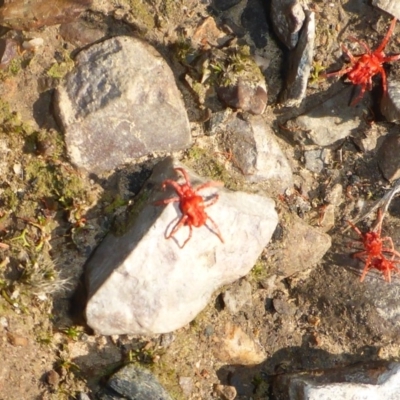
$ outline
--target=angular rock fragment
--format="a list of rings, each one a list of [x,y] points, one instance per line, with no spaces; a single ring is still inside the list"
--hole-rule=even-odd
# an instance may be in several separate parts
[[[388,180],[393,181],[400,178],[400,134],[390,134],[385,137],[383,142],[377,153],[377,158],[379,167],[384,177]]]
[[[222,298],[225,306],[231,314],[235,314],[239,312],[246,304],[251,305],[252,299],[252,291],[250,283],[246,281],[242,281],[239,285],[235,285],[227,290],[222,294]]]
[[[281,95],[281,102],[286,106],[299,106],[305,96],[314,54],[315,26],[315,16],[313,12],[305,11],[306,17],[296,48],[291,53],[289,56],[289,65],[286,79],[285,80],[285,88]]]
[[[294,274],[311,268],[317,264],[329,249],[331,246],[331,237],[320,230],[307,224],[295,215],[291,215],[290,219],[284,227],[284,235],[283,240],[285,247],[274,250],[274,254],[273,261],[280,276],[287,277]]]
[[[382,113],[389,122],[400,122],[400,82],[396,81],[388,81],[387,86],[388,90],[386,95],[383,95],[381,101],[380,105],[380,109]]]
[[[232,159],[235,165],[245,176],[247,180],[252,182],[269,181],[270,185],[277,191],[282,192],[293,185],[293,175],[289,163],[280,148],[271,129],[260,116],[251,116],[245,120],[238,117],[233,118],[226,124],[226,132],[225,145],[232,153]]]
[[[225,33],[218,28],[215,21],[213,17],[209,17],[204,20],[200,24],[195,31],[191,39],[192,46],[195,48],[200,47],[204,50],[209,48],[212,46],[214,47],[223,45],[230,39]]]
[[[315,144],[321,146],[328,146],[348,136],[364,122],[364,116],[368,109],[361,103],[354,107],[347,106],[351,97],[352,91],[352,87],[347,87],[336,95],[304,114],[299,116],[293,120],[287,122],[285,133],[292,131],[294,139],[305,144]]]
[[[398,19],[400,19],[400,4],[398,0],[372,0],[372,5],[373,5],[390,14]]]
[[[185,149],[190,143],[190,129],[187,114],[179,91],[176,86],[173,73],[165,61],[153,47],[136,38],[120,36],[94,45],[80,53],[76,59],[76,67],[56,90],[55,99],[56,114],[65,132],[65,139],[69,156],[73,164],[94,173],[112,169],[137,158],[155,151],[175,151]]]
[[[298,0],[271,0],[271,18],[274,30],[276,34],[282,42],[288,49],[293,50],[297,44],[299,36],[299,32],[303,25],[305,18],[305,14],[303,8]]]
[[[372,400],[396,400],[400,391],[400,364],[394,362],[380,361],[377,362],[327,370],[277,375],[273,384],[273,390],[276,400],[283,400],[290,399],[307,400],[355,399]]]
[[[249,335],[248,335],[238,326],[228,323],[225,327],[224,331],[219,336],[218,344],[215,346],[214,353],[216,357],[222,361],[232,364],[249,365],[253,365],[258,364],[265,360],[266,356],[264,352]]]
[[[18,44],[15,40],[11,39],[0,39],[0,69],[2,69],[6,68],[15,57],[17,57],[18,53]]]
[[[222,130],[223,128],[223,124],[227,121],[228,117],[232,114],[232,109],[228,108],[214,113],[212,113],[208,121],[205,122],[205,127],[207,136],[212,136],[216,134]]]
[[[97,394],[97,398],[100,400],[125,399],[151,399],[170,400],[172,399],[166,390],[161,385],[151,372],[133,364],[129,364],[122,368],[109,379],[104,390]]]
[[[52,0],[51,2],[47,0],[33,0],[29,1],[23,0],[11,0],[0,7],[0,25],[8,27],[17,30],[28,30],[37,29],[43,26],[48,26],[57,24],[70,22],[79,17],[80,14],[91,6],[93,0]]]
[[[193,229],[192,237],[183,248],[179,247],[189,235],[189,227],[182,226],[171,239],[166,239],[165,235],[173,228],[181,214],[177,203],[171,203],[166,206],[155,206],[155,201],[176,196],[173,191],[161,192],[161,184],[167,178],[176,180],[180,178],[172,169],[171,160],[167,159],[156,167],[144,190],[136,200],[137,206],[132,211],[133,222],[118,234],[110,233],[95,251],[86,266],[86,278],[88,293],[88,302],[86,308],[87,324],[97,332],[105,335],[120,334],[153,334],[170,332],[187,324],[204,308],[215,290],[244,276],[250,271],[263,249],[268,243],[277,224],[278,218],[271,199],[256,195],[239,192],[231,192],[222,188],[212,187],[200,191],[203,197],[211,199],[216,192],[219,196],[218,202],[207,208],[207,214],[214,220],[222,235],[224,243],[216,235],[211,224]],[[204,182],[188,171],[193,184]]]

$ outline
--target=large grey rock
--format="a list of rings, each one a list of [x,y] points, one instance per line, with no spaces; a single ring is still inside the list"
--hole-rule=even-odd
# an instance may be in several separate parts
[[[288,160],[282,152],[270,126],[266,124],[261,116],[251,116],[245,120],[237,117],[232,118],[226,125],[226,145],[232,153],[232,158],[235,164],[245,176],[248,181],[253,182],[268,181],[274,189],[281,193],[293,186],[293,175]]]
[[[377,7],[390,14],[398,19],[400,19],[400,4],[398,0],[372,0],[372,5],[376,6]]]
[[[190,144],[190,129],[188,119],[180,93],[176,86],[173,73],[163,58],[154,48],[140,40],[132,37],[114,37],[79,53],[76,59],[76,67],[56,90],[55,101],[56,113],[65,132],[65,139],[69,156],[74,164],[91,172],[99,172],[112,169],[154,151],[174,151],[183,149]]]
[[[225,243],[221,243],[217,235],[205,226],[194,228],[192,237],[183,248],[179,247],[188,236],[188,226],[177,231],[175,238],[166,239],[165,234],[170,231],[180,215],[177,202],[164,206],[155,206],[154,201],[174,197],[174,192],[160,192],[161,184],[166,178],[177,180],[179,176],[172,171],[172,161],[168,159],[156,166],[152,176],[137,201],[139,208],[132,213],[136,218],[132,225],[120,236],[110,233],[96,250],[86,266],[86,278],[88,293],[88,302],[86,308],[87,324],[97,332],[105,335],[120,334],[152,334],[169,332],[188,324],[207,304],[215,290],[244,276],[251,270],[263,249],[268,243],[277,224],[278,218],[271,199],[256,195],[230,191],[215,187],[202,190],[201,194],[206,198],[217,192],[219,196],[218,201],[205,210],[218,226]],[[192,182],[199,183],[203,181],[197,178],[189,171]]]
[[[400,363],[381,361],[380,362],[322,371],[317,371],[278,375],[274,383],[274,395],[277,400],[329,400],[333,399],[350,400],[398,400],[400,391]]]

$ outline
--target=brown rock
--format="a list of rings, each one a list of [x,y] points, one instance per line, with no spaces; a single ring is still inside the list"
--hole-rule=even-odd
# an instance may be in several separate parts
[[[237,394],[236,388],[233,386],[224,385],[218,384],[213,385],[214,393],[219,399],[224,400],[233,400],[236,398]]]
[[[225,327],[225,332],[220,342],[215,349],[215,354],[221,361],[233,364],[248,365],[253,365],[258,364],[265,360],[266,356],[262,350],[258,348],[254,341],[238,326],[228,323]]]
[[[210,48],[210,46],[218,46],[226,42],[229,38],[220,30],[218,28],[213,17],[208,17],[200,24],[194,33],[191,40],[194,47]]]
[[[78,17],[83,11],[90,7],[92,0],[54,0],[50,1],[44,0],[33,0],[29,1],[23,0],[11,0],[0,8],[0,22],[2,26],[6,26],[12,29],[21,30],[30,30],[39,28],[46,25],[48,26],[72,21]]]
[[[284,227],[284,236],[283,241],[285,246],[276,250],[274,264],[277,265],[278,273],[283,276],[287,277],[295,273],[306,270],[316,265],[321,259],[331,246],[331,239],[329,235],[316,228],[309,225],[295,215],[291,215],[291,220],[287,221]]]
[[[0,69],[2,69],[6,68],[13,59],[17,56],[18,52],[18,44],[15,40],[9,39],[0,39]]]
[[[46,380],[48,384],[52,386],[57,387],[60,381],[60,376],[56,371],[52,370],[51,370],[47,373],[46,378]]]
[[[7,335],[9,343],[13,345],[13,346],[26,347],[28,344],[28,339],[24,337],[12,333],[8,333]]]
[[[225,87],[220,87],[217,89],[217,93],[220,100],[228,106],[237,109],[249,112],[256,115],[263,113],[266,107],[267,99],[267,92],[261,86],[253,87],[242,79],[239,79],[237,85]]]

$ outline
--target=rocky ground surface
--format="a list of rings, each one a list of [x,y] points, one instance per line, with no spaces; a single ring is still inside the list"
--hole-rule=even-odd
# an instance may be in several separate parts
[[[358,235],[345,223],[365,214],[394,187],[400,176],[398,118],[400,62],[385,65],[390,96],[383,98],[380,76],[374,78],[372,88],[355,107],[349,104],[358,96],[354,86],[339,78],[323,78],[324,71],[338,71],[347,61],[340,46],[343,42],[354,55],[366,50],[348,37],[356,37],[375,49],[388,31],[392,17],[368,3],[342,0],[299,2],[285,23],[285,15],[269,12],[277,2],[256,0],[175,1],[161,0],[78,1],[54,0],[50,12],[44,1],[26,3],[16,0],[0,7],[1,42],[0,165],[2,180],[0,187],[1,236],[0,251],[0,400],[94,398],[116,370],[125,365],[141,365],[150,370],[173,399],[273,399],[273,379],[285,373],[316,370],[377,361],[398,361],[400,357],[400,277],[393,273],[389,284],[379,271],[371,271],[361,284],[362,261],[351,258]],[[226,188],[273,198],[279,221],[272,238],[248,275],[217,290],[203,311],[190,324],[170,333],[148,336],[101,336],[85,325],[82,272],[88,257],[109,231],[125,220],[132,207],[141,201],[139,193],[157,163],[171,153],[154,142],[149,155],[138,152],[138,160],[122,159],[130,164],[109,172],[104,151],[96,155],[104,161],[98,171],[92,157],[85,165],[89,171],[73,167],[92,149],[67,140],[71,114],[60,112],[57,96],[72,88],[62,78],[84,59],[78,52],[96,42],[119,35],[135,36],[154,47],[170,66],[184,101],[192,137],[189,142],[184,118],[179,120],[183,136],[174,157],[203,177],[224,182]],[[384,216],[382,236],[391,236],[397,250],[400,243],[400,202],[394,190]],[[93,103],[77,105],[86,111],[79,116],[89,135],[97,119],[85,120],[97,99],[107,99],[93,92]],[[387,54],[400,53],[399,26],[386,47]],[[364,232],[372,228],[376,219],[376,210],[356,224]],[[279,32],[280,22],[293,29]],[[68,156],[65,144],[77,150]],[[118,65],[119,76],[124,76],[123,65]],[[173,118],[163,120],[166,126],[173,124]],[[395,13],[395,2],[388,2]]]

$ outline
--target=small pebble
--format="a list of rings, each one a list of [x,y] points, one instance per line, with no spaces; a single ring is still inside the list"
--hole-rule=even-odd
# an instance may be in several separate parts
[[[60,376],[56,371],[52,370],[48,372],[46,378],[48,384],[52,386],[57,387],[60,381]]]
[[[186,398],[188,398],[191,396],[193,389],[193,379],[189,377],[181,377],[183,376],[179,377],[179,384]]]
[[[233,386],[223,385],[219,384],[215,384],[213,387],[215,395],[222,400],[232,400],[236,398],[237,394],[236,388]]]
[[[40,47],[44,46],[44,42],[43,38],[35,38],[30,40],[22,42],[22,47],[24,50],[35,51]]]
[[[290,303],[287,301],[283,299],[282,299],[277,298],[273,299],[273,304],[274,308],[278,314],[283,315],[287,315],[291,316],[295,315],[297,307],[292,303]]]
[[[8,333],[7,335],[9,343],[17,347],[26,347],[28,344],[28,339],[24,337],[12,333]]]

